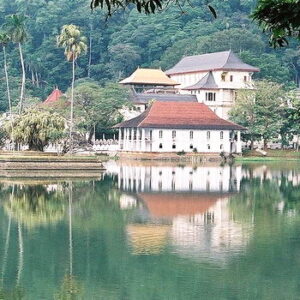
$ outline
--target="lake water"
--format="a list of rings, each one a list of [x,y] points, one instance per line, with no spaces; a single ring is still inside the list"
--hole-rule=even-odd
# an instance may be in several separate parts
[[[186,299],[300,299],[300,164],[256,164],[221,166],[214,164],[195,166],[162,163],[158,164],[131,162],[124,163],[108,162],[106,173],[98,177],[84,180],[22,179],[0,179],[1,204],[0,209],[0,299]]]

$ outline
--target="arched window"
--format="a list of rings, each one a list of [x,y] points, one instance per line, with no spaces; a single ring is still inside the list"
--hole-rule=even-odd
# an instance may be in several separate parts
[[[172,138],[176,138],[176,131],[172,131]]]
[[[207,138],[209,141],[210,137],[210,131],[207,131]]]
[[[220,131],[220,139],[223,139],[224,134],[223,131]]]
[[[159,149],[162,149],[163,147],[162,143],[159,144]]]
[[[193,131],[190,131],[190,139],[193,139]]]
[[[162,138],[163,136],[163,131],[161,129],[159,132],[159,138]]]

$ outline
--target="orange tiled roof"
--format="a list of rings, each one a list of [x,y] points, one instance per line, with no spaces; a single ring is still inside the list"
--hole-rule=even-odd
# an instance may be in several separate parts
[[[51,104],[57,102],[58,100],[63,94],[60,90],[56,88],[52,92],[43,103],[44,104]]]
[[[154,128],[185,129],[219,130],[243,130],[246,128],[226,120],[220,118],[206,105],[202,103],[186,102],[165,102],[155,101],[147,110],[137,117],[118,124],[114,127],[127,128]]]
[[[150,69],[138,68],[134,73],[127,78],[121,81],[120,82],[120,83],[125,84],[138,84],[151,85],[172,86],[180,84],[169,78],[162,70],[158,69]]]

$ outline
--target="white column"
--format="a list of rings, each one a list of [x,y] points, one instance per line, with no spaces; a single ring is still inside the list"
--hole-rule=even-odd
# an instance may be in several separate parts
[[[146,151],[146,145],[145,134],[145,130],[143,127],[142,132],[142,136],[141,147],[141,151]]]
[[[236,152],[238,153],[241,153],[241,132],[239,131],[237,131],[237,144],[236,142],[237,146]]]
[[[123,147],[124,151],[127,151],[127,128],[122,129],[124,130],[124,142]]]
[[[137,131],[136,136],[136,151],[140,151],[140,129],[138,128],[136,128],[136,133]]]

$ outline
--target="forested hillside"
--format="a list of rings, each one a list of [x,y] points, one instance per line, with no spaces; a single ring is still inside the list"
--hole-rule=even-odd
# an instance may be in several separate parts
[[[169,68],[183,56],[231,49],[242,57],[244,61],[260,68],[261,72],[255,78],[267,78],[283,84],[287,87],[294,87],[300,75],[300,60],[299,49],[296,41],[291,41],[289,47],[275,50],[269,47],[267,39],[258,27],[248,17],[255,3],[251,0],[245,0],[213,1],[212,3],[218,12],[218,18],[214,19],[204,2],[200,0],[191,1],[191,4],[183,8],[184,14],[177,6],[171,6],[163,12],[146,16],[133,10],[119,11],[106,21],[106,13],[98,9],[92,13],[89,7],[89,0],[75,0],[71,1],[59,0],[48,1],[44,0],[0,0],[0,26],[5,23],[6,16],[15,13],[27,15],[26,28],[28,35],[27,41],[23,44],[26,72],[26,100],[38,97],[42,101],[52,89],[57,86],[64,91],[69,87],[71,79],[71,67],[64,57],[63,49],[56,47],[56,38],[63,24],[74,24],[80,26],[82,33],[87,37],[88,53],[80,57],[77,62],[76,74],[77,78],[91,77],[102,84],[109,81],[116,81],[132,72],[137,66]],[[9,62],[8,66],[12,90],[13,103],[17,103],[20,88],[21,70],[18,49],[15,44],[9,44],[7,48]],[[1,51],[0,60],[0,111],[7,110],[6,90],[3,67],[3,56]]]

